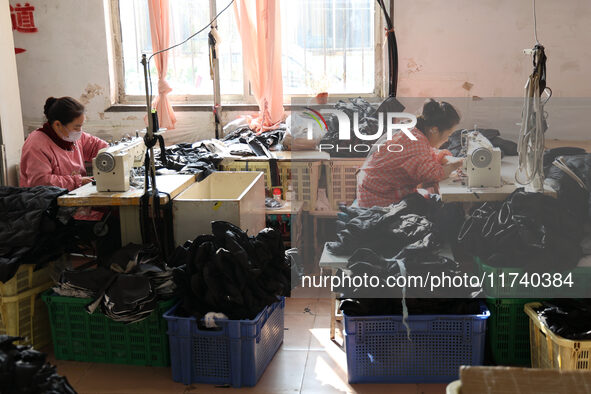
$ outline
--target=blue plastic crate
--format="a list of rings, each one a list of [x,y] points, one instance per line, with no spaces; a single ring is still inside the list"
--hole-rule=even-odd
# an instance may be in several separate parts
[[[478,315],[410,315],[407,320],[410,330],[410,342],[407,336],[407,329],[402,323],[402,315],[386,316],[344,316],[346,352],[349,383],[447,383],[459,378],[459,366],[464,365],[481,365],[484,358],[486,320],[491,314],[483,303]]]
[[[219,330],[199,330],[195,317],[180,317],[173,315],[178,305],[165,313],[164,317],[168,322],[168,332],[170,347],[172,373],[174,381],[186,384],[197,383],[207,383],[219,385],[229,384],[234,387],[255,386],[282,343],[284,336],[284,315],[285,301],[283,297],[279,302],[267,307],[254,320],[216,320]]]

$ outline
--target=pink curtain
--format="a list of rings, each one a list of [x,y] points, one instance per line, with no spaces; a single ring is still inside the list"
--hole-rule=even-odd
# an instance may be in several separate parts
[[[250,121],[250,128],[260,131],[275,129],[284,117],[281,59],[281,33],[280,0],[235,0],[234,5],[237,24],[241,36],[244,62],[247,76],[250,82],[252,91],[259,107],[259,115]]]
[[[176,117],[167,96],[172,90],[165,79],[167,74],[168,58],[169,51],[157,55],[154,57],[158,74],[158,94],[152,103],[152,108],[156,108],[159,120],[159,126],[168,129],[174,129],[176,121]],[[152,45],[152,49],[154,53],[169,46],[170,36],[169,7],[169,0],[148,0],[150,26]]]

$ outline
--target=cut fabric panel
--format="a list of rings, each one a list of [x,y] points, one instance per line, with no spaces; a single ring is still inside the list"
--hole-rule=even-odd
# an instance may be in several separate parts
[[[176,118],[175,114],[167,96],[172,90],[165,78],[166,78],[168,63],[168,52],[164,52],[155,56],[155,61],[158,72],[158,94],[152,103],[152,107],[157,110],[160,128],[175,129]],[[152,48],[153,53],[168,48],[170,40],[169,0],[149,0],[148,2]],[[147,122],[147,115],[144,120]]]
[[[242,43],[245,69],[254,95],[259,107],[259,113],[256,118],[248,117],[249,125],[251,129],[259,132],[276,129],[284,118],[282,73],[281,62],[281,33],[280,2],[273,0],[235,0],[234,5],[236,20]]]

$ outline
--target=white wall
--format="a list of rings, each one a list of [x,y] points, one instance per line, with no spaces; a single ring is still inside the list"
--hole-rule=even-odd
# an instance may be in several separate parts
[[[518,135],[521,112],[524,85],[532,70],[532,55],[525,55],[522,51],[535,45],[532,0],[394,0],[394,20],[399,52],[399,97],[446,97],[462,111],[462,127],[499,128],[504,135],[513,138]],[[564,139],[590,139],[591,133],[587,115],[591,109],[591,26],[591,0],[536,0],[538,41],[544,46],[547,57],[548,84],[554,95],[547,106],[549,128],[545,137]],[[415,101],[408,109],[415,109],[421,106]]]
[[[13,39],[11,32],[11,26],[8,0],[0,0],[0,60],[0,91],[2,95],[0,101],[0,126],[2,133],[2,138],[0,138],[6,149],[6,161],[8,169],[8,184],[13,186],[17,185],[16,165],[20,163],[20,154],[23,141],[23,128],[21,120],[21,108]]]
[[[394,20],[399,47],[400,65],[399,96],[414,96],[469,97],[474,95],[482,97],[522,97],[525,80],[532,70],[531,56],[523,55],[523,49],[532,48],[535,43],[532,0],[394,0],[395,9]],[[591,2],[587,0],[536,0],[538,38],[545,47],[548,58],[548,82],[552,89],[555,97],[591,97],[591,86],[589,72],[591,65]],[[473,85],[469,91],[462,86],[467,82]]]
[[[504,133],[515,135],[520,114],[520,98],[525,81],[531,70],[531,58],[522,53],[523,48],[530,48],[534,45],[531,0],[394,0],[395,8],[394,19],[399,48],[400,64],[399,97],[452,97],[469,99],[461,103],[465,126],[498,127]],[[13,33],[16,46],[26,48],[27,52],[17,55],[18,71],[25,132],[38,127],[42,121],[42,106],[48,96],[71,95],[87,103],[88,113],[87,131],[118,136],[144,127],[142,113],[105,113],[110,104],[109,93],[113,87],[109,74],[107,30],[104,17],[106,0],[29,0],[35,8],[35,19],[39,32],[34,34]],[[556,97],[591,97],[591,85],[588,75],[591,59],[591,37],[589,23],[591,16],[591,2],[587,0],[537,0],[538,35],[548,54],[548,82]],[[563,103],[553,99],[549,108],[551,126],[561,124],[561,128],[551,128],[549,137],[577,139],[589,138],[588,129],[582,119],[588,110],[587,102]],[[213,137],[212,114],[208,112],[177,112],[177,127],[169,141],[192,140]],[[515,97],[510,103],[491,100],[486,97]],[[225,119],[234,119],[239,114],[225,112]],[[572,117],[581,118],[580,122],[564,122]],[[472,101],[472,96],[483,97],[483,101]],[[473,85],[470,89],[463,88],[465,81]]]

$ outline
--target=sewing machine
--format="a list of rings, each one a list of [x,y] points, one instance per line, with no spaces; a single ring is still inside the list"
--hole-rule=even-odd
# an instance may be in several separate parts
[[[99,192],[127,191],[130,187],[130,172],[133,167],[139,167],[143,165],[145,146],[143,139],[138,137],[134,137],[130,139],[124,139],[108,147],[101,149],[92,162],[93,166],[93,174],[96,181],[96,187]]]
[[[467,177],[467,185],[471,188],[498,187],[502,186],[501,175],[501,149],[493,147],[489,140],[477,131],[471,131],[462,136],[462,144],[466,150],[466,157],[463,170]]]

